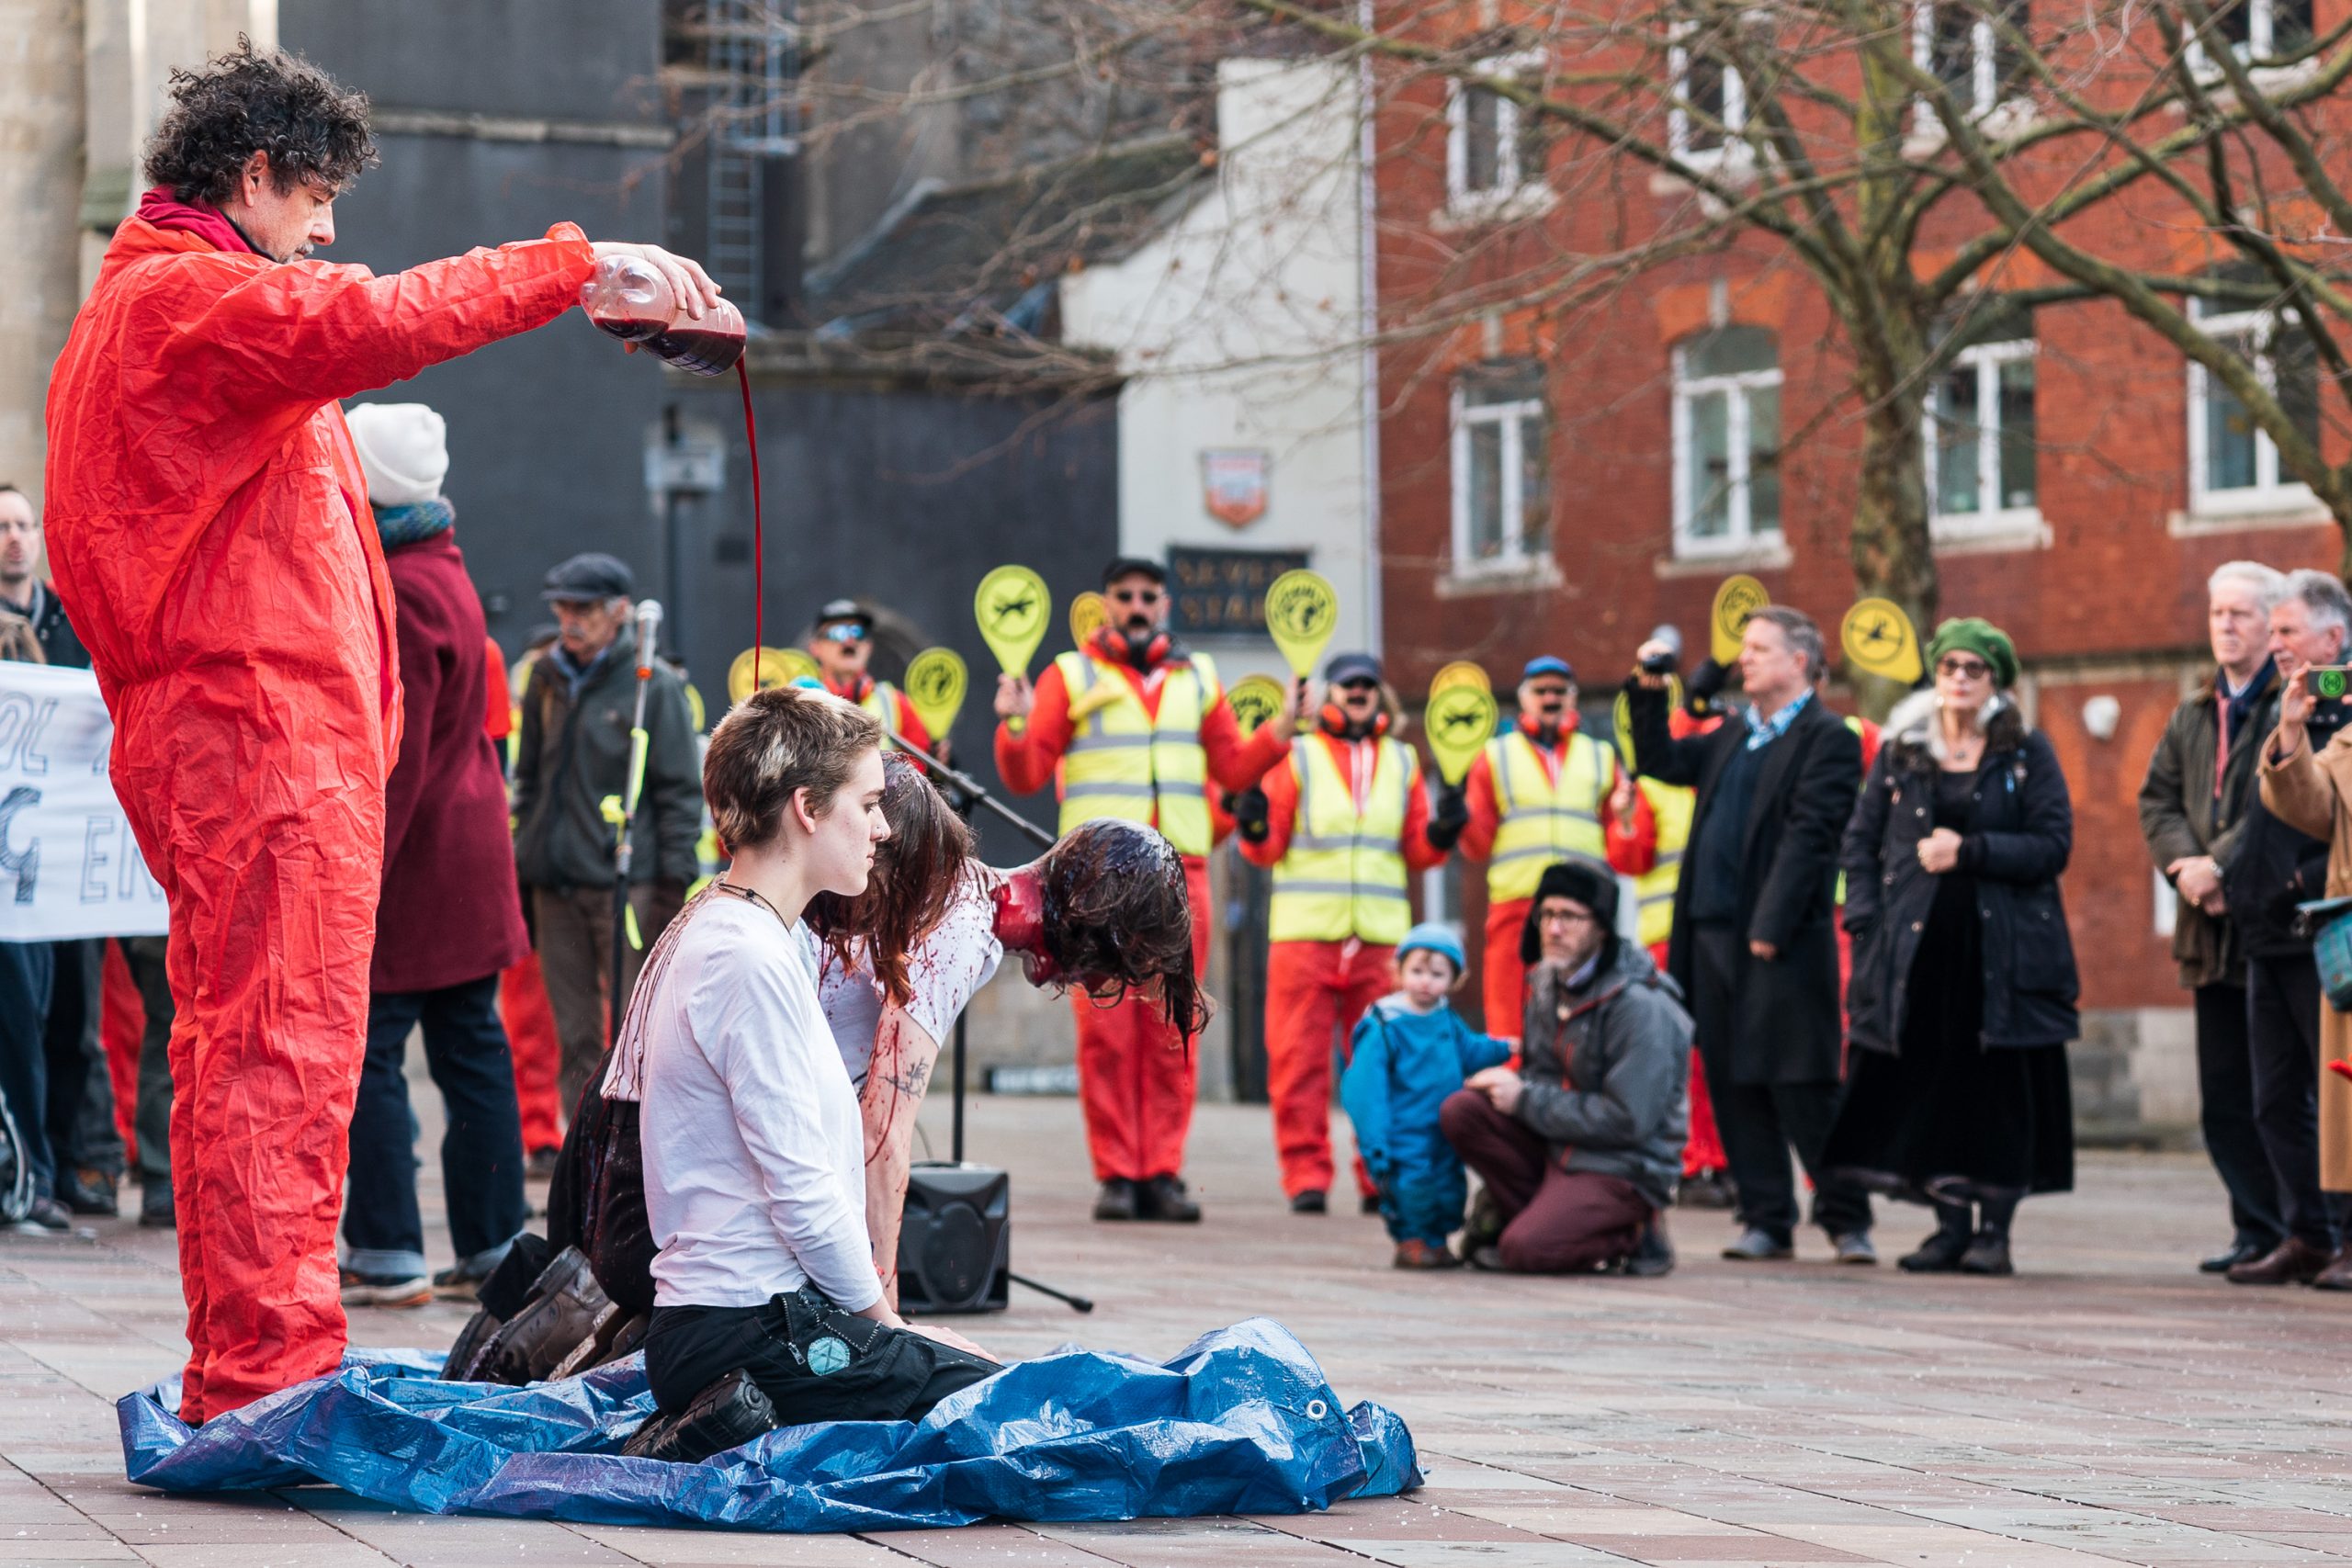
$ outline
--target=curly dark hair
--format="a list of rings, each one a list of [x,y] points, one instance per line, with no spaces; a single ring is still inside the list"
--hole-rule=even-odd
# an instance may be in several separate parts
[[[1183,863],[1163,836],[1128,821],[1103,819],[1085,823],[1062,839],[1040,862],[1044,946],[1057,973],[1101,1002],[1114,1001],[1131,990],[1155,996],[1167,1020],[1188,1042],[1204,1029],[1211,1012],[1194,968],[1191,908]]]
[[[244,164],[255,152],[266,152],[274,182],[281,193],[313,180],[339,193],[378,161],[365,94],[344,88],[310,62],[280,51],[259,51],[242,34],[236,48],[197,69],[178,68],[170,73],[169,107],[147,145],[144,166],[150,183],[168,186],[179,201],[220,206],[234,194]]]
[[[939,926],[967,868],[973,840],[969,829],[902,752],[884,752],[886,784],[882,808],[892,832],[879,845],[865,891],[853,897],[820,892],[809,903],[805,916],[845,971],[857,968],[860,942],[888,1000],[903,1008],[911,997],[908,963],[910,953]]]

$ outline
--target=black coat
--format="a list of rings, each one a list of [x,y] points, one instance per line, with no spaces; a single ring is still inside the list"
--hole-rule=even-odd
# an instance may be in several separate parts
[[[2076,966],[2058,883],[2072,851],[2072,802],[2054,752],[2041,733],[2026,730],[2014,706],[2005,706],[1988,724],[1985,750],[1973,783],[1973,818],[1961,843],[1959,867],[1974,878],[1983,932],[1984,1044],[1989,1047],[2044,1046],[2067,1042],[2078,1034]],[[1928,742],[1933,705],[1912,700],[1897,709],[1846,833],[1840,860],[1848,880],[1844,921],[1852,940],[1852,976],[1847,1000],[1852,1043],[1859,1047],[1894,1054],[1903,1034],[1910,975],[1940,879],[1919,865],[1917,847],[1933,829],[1937,762]]]
[[[1836,1081],[1841,1075],[1842,1035],[1834,911],[1838,836],[1852,810],[1861,772],[1859,737],[1815,696],[1764,753],[1744,831],[1737,908],[1740,942],[1735,1038],[1727,1043],[1734,1082],[1747,1085]],[[1675,740],[1668,732],[1667,694],[1628,682],[1629,713],[1636,773],[1698,791],[1690,843],[1698,844],[1714,804],[1715,785],[1726,762],[1747,745],[1747,727],[1736,713],[1713,733]],[[1697,857],[1687,849],[1676,893],[1668,971],[1688,996],[1693,993],[1693,934],[1688,914]],[[1747,953],[1750,940],[1773,943],[1777,956],[1767,962]]]
[[[2330,845],[2288,826],[2267,808],[2256,789],[2249,792],[2238,831],[2217,857],[2229,919],[2247,958],[2278,959],[2309,955],[2313,942],[2295,931],[2296,904],[2324,897]],[[2316,756],[2352,718],[2352,707],[2341,702],[2320,702],[2307,723],[2310,749]]]

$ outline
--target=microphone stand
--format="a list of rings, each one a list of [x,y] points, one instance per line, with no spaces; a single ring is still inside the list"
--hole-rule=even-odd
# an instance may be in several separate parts
[[[888,739],[915,763],[960,790],[969,802],[987,807],[1010,822],[1042,848],[1050,849],[1057,841],[1056,837],[1007,807],[970,776],[913,746],[886,723],[884,727]],[[965,1154],[965,1102],[967,1077],[967,1022],[964,1011],[957,1012],[952,1040],[952,1162],[962,1166]],[[1091,1314],[1095,1303],[1089,1298],[1062,1291],[1008,1269],[1008,1280],[1066,1303],[1080,1314]]]
[[[646,719],[650,687],[662,609],[657,601],[640,601],[635,619],[637,634],[636,686],[628,765],[622,795],[603,801],[603,815],[616,825],[616,837],[607,1046],[616,1043],[624,1014],[624,981],[628,949],[643,945],[629,897],[634,821],[642,791],[649,750]]]

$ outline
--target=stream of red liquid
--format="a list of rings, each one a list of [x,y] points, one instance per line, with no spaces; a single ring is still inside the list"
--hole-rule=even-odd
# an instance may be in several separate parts
[[[763,526],[762,495],[755,421],[746,364],[740,358],[735,365],[741,396],[750,458],[754,521],[753,556],[754,589],[753,691],[759,690],[763,644],[764,570],[763,566]]]

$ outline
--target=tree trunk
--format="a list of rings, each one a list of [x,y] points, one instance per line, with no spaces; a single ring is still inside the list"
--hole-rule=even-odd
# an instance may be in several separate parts
[[[1919,377],[1873,374],[1865,367],[1856,379],[1866,408],[1850,545],[1858,597],[1883,597],[1900,606],[1910,618],[1924,648],[1939,607],[1939,582],[1930,538],[1923,436],[1924,396]],[[1878,720],[1910,689],[1905,683],[1848,670],[1861,712]]]

